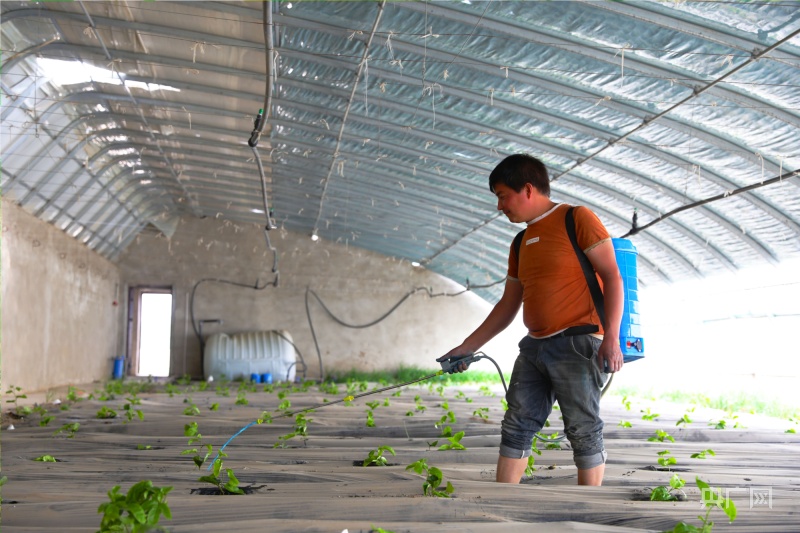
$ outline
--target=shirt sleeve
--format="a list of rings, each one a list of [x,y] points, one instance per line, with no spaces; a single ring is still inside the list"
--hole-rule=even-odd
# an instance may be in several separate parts
[[[599,244],[610,239],[609,233],[597,216],[591,210],[584,206],[581,206],[574,209],[573,213],[575,218],[576,234],[579,246],[585,252],[587,252]]]
[[[517,255],[513,240],[509,248],[508,269],[507,276],[509,279],[518,280],[519,261]]]

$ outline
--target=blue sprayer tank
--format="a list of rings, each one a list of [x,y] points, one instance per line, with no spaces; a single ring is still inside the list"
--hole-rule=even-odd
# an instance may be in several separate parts
[[[627,239],[612,238],[616,259],[623,282],[624,292],[624,307],[620,330],[620,341],[622,354],[626,363],[644,357],[644,348],[640,320],[639,300],[638,295],[637,264],[636,260],[638,253],[631,241]]]

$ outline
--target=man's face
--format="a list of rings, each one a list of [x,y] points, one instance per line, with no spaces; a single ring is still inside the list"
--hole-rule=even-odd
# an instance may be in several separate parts
[[[516,192],[511,188],[503,184],[497,184],[494,188],[494,192],[498,200],[497,205],[497,209],[503,212],[512,223],[523,222],[527,220],[524,214],[527,210],[528,202],[530,195],[528,189],[533,187],[526,185],[520,192]]]

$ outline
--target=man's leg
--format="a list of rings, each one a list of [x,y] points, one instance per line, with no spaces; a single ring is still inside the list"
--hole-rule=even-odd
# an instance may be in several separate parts
[[[602,484],[607,456],[603,444],[603,423],[599,415],[599,403],[602,387],[608,377],[600,372],[596,364],[597,350],[600,344],[600,340],[587,335],[553,340],[547,346],[548,350],[543,350],[555,394],[560,406],[564,424],[564,431],[572,446],[574,459],[578,472],[578,484],[597,486]]]
[[[595,486],[601,486],[603,479],[605,467],[605,463],[590,469],[578,469],[578,485]],[[499,474],[499,467],[498,472]]]
[[[506,457],[500,455],[498,459],[497,467],[496,482],[501,483],[505,483],[518,484],[522,477],[527,466],[527,458],[523,458],[519,459]]]
[[[497,482],[518,484],[523,475],[527,464],[527,459],[531,454],[531,444],[535,434],[541,429],[550,413],[555,399],[548,379],[536,367],[537,354],[541,342],[527,336],[519,343],[520,353],[515,363],[506,397],[508,407],[501,425],[501,441],[496,478]]]

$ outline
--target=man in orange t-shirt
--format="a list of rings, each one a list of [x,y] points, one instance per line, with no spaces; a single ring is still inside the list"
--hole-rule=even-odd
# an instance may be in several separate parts
[[[522,305],[524,322],[529,331],[519,344],[520,352],[515,364],[506,398],[509,408],[504,417],[496,478],[498,482],[519,483],[526,467],[534,436],[544,425],[557,399],[563,417],[565,433],[572,447],[580,485],[601,485],[607,456],[603,444],[603,423],[599,416],[600,393],[609,373],[619,371],[624,363],[619,343],[619,332],[623,306],[623,287],[610,237],[601,222],[587,207],[573,208],[577,240],[599,277],[604,293],[605,331],[593,303],[584,274],[566,231],[565,216],[569,206],[551,202],[549,180],[546,168],[537,158],[519,154],[507,157],[490,173],[489,186],[498,199],[498,208],[514,223],[527,222],[527,227],[519,253],[511,246],[508,274],[503,295],[483,323],[459,345],[438,360],[473,353],[510,324]],[[456,371],[467,370],[463,362]]]

